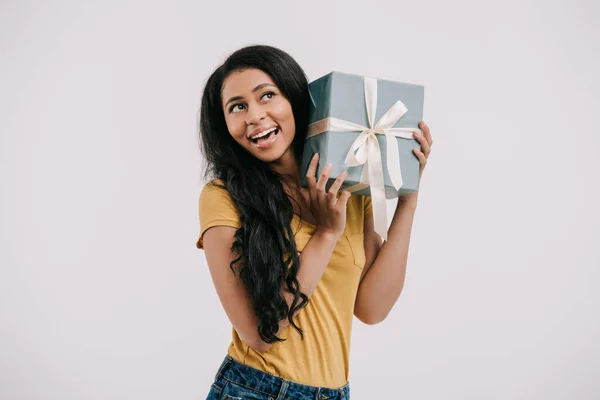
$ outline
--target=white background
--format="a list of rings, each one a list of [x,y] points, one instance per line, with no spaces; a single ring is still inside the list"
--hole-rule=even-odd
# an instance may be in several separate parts
[[[313,79],[335,70],[425,85],[425,120],[431,127],[435,144],[424,174],[412,238],[405,288],[389,318],[379,325],[366,326],[355,319],[350,376],[352,399],[596,399],[600,397],[600,291],[600,196],[599,79],[600,7],[596,1],[369,1],[163,1],[9,1],[0,4],[0,398],[13,400],[204,399],[231,339],[231,328],[212,285],[203,252],[196,249],[201,163],[197,135],[197,113],[205,79],[232,51],[249,44],[268,44],[287,50]]]

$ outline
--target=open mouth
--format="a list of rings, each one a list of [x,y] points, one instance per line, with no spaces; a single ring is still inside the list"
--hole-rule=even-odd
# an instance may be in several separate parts
[[[273,137],[278,134],[279,130],[279,128],[276,128],[274,131],[270,132],[265,136],[261,137],[257,139],[250,139],[253,144],[257,144],[258,145],[262,143],[267,142]]]

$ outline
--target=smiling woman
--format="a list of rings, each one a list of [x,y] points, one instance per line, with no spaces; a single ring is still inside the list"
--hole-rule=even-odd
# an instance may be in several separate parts
[[[225,119],[229,132],[240,145],[250,150],[259,159],[266,162],[270,162],[279,157],[282,151],[289,149],[295,135],[295,124],[291,104],[276,86],[271,77],[260,69],[251,68],[246,70],[232,72],[225,80],[223,84],[222,97],[227,100],[223,106]],[[270,151],[256,151],[256,149]]]
[[[351,238],[361,237],[371,218],[370,198],[338,192],[346,175],[341,174],[327,192],[325,188],[331,168],[327,167],[316,180],[318,154],[314,156],[307,173],[308,189],[300,187],[300,165],[307,130],[310,102],[307,79],[301,67],[284,51],[268,46],[251,46],[236,51],[210,76],[204,89],[200,114],[200,129],[202,152],[207,161],[205,180],[209,181],[199,196],[200,232],[196,247],[203,249],[217,294],[232,325],[232,341],[209,392],[209,399],[239,398],[248,399],[303,398],[349,398],[349,348],[355,301],[363,271],[364,247]]]

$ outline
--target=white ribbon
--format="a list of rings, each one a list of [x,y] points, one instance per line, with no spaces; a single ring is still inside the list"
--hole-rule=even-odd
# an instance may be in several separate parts
[[[326,118],[309,125],[307,138],[329,131],[344,132],[362,132],[352,144],[345,159],[345,165],[349,167],[363,165],[359,184],[343,189],[354,192],[370,186],[375,230],[384,240],[387,240],[387,214],[384,179],[384,174],[379,143],[375,135],[385,135],[387,152],[387,167],[390,178],[396,190],[400,189],[403,184],[398,146],[396,137],[408,139],[413,139],[413,132],[422,132],[417,128],[391,128],[407,111],[406,106],[399,100],[383,114],[378,121],[374,124],[375,112],[377,108],[377,79],[364,77],[364,91],[369,127],[336,118]]]

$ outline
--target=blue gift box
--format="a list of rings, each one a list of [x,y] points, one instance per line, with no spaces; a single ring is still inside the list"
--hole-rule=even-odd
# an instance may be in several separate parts
[[[309,120],[311,124],[326,118],[336,118],[369,127],[365,100],[363,76],[334,71],[315,80],[308,85],[313,104]],[[356,138],[360,135],[362,131],[348,132],[340,132],[329,130],[306,139],[302,162],[302,187],[308,187],[305,176],[311,159],[315,153],[319,153],[320,160],[316,174],[317,178],[328,163],[332,163],[332,169],[327,188],[332,184],[336,177],[347,168],[348,174],[342,189],[354,186],[360,182],[363,166],[345,166],[345,160],[348,152]],[[374,118],[376,122],[395,103],[399,100],[406,106],[407,112],[394,124],[393,128],[418,128],[418,123],[423,119],[424,87],[420,85],[377,79],[377,108]],[[411,149],[421,146],[417,139],[396,138],[403,183],[402,187],[397,190],[392,183],[387,167],[387,145],[386,136],[377,134],[376,137],[380,147],[386,198],[394,198],[418,190],[420,162]],[[371,191],[369,186],[352,192],[359,195],[370,196]]]
[[[309,124],[309,131],[305,143],[301,170],[303,187],[308,187],[305,176],[310,162],[315,153],[319,153],[319,162],[316,174],[317,178],[328,163],[333,166],[327,186],[328,190],[338,175],[347,169],[348,175],[341,189],[346,189],[357,195],[372,196],[375,210],[377,200],[379,211],[379,231],[382,235],[382,218],[385,199],[395,198],[418,190],[420,161],[411,149],[421,145],[413,136],[413,131],[419,131],[418,123],[423,119],[424,87],[420,85],[366,77],[358,75],[334,71],[311,82],[309,88],[312,101]]]

